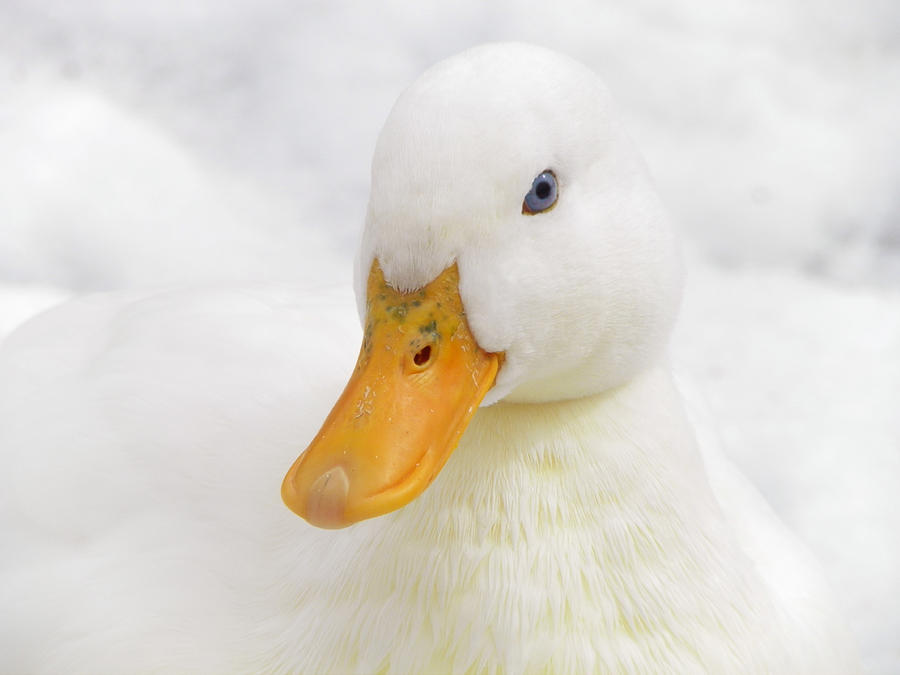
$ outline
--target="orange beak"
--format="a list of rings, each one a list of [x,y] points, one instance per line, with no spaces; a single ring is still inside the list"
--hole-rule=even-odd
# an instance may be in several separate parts
[[[367,313],[365,333],[357,364],[347,386],[312,443],[290,468],[282,485],[282,499],[290,509],[316,526],[335,529],[398,509],[422,493],[442,469],[483,397],[493,384],[503,355],[487,353],[479,347],[469,330],[458,288],[458,269],[454,263],[423,289],[402,295],[387,285],[377,260],[372,265],[367,285]]]

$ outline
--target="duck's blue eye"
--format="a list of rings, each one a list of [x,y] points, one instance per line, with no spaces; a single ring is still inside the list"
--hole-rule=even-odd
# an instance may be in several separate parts
[[[537,214],[548,210],[554,206],[558,197],[558,188],[557,181],[554,174],[551,170],[546,170],[538,175],[533,181],[530,191],[526,195],[523,202],[522,209],[522,214]]]

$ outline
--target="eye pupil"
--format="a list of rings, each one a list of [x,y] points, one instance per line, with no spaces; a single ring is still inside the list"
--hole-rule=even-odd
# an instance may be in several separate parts
[[[552,208],[556,203],[558,196],[558,185],[555,175],[552,170],[548,169],[539,174],[532,183],[531,190],[526,194],[522,208],[522,213],[530,215],[544,212]]]

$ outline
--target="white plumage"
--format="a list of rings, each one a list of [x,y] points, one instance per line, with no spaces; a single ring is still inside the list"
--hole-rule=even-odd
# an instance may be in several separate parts
[[[337,532],[316,530],[283,508],[277,491],[285,470],[322,422],[352,366],[359,338],[348,292],[268,287],[91,296],[55,309],[16,332],[0,350],[0,519],[4,533],[1,586],[0,663],[4,672],[497,672],[716,672],[847,673],[856,669],[819,574],[755,492],[708,444],[700,451],[665,365],[664,348],[680,295],[680,268],[674,237],[636,155],[616,123],[605,92],[588,70],[551,52],[521,45],[494,45],[471,50],[432,69],[402,96],[384,127],[373,165],[373,185],[358,271],[358,291],[374,258],[400,290],[419,288],[456,261],[468,320],[480,347],[506,355],[488,406],[479,410],[444,470],[422,496],[398,511]],[[559,177],[559,203],[547,213],[523,216],[520,203],[534,176],[549,168]]]

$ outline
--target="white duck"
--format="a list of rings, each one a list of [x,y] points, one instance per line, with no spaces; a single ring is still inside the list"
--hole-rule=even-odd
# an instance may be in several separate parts
[[[679,301],[681,274],[674,236],[636,154],[614,118],[606,92],[587,68],[541,48],[509,44],[478,47],[433,67],[398,100],[377,143],[357,288],[366,332],[357,368],[327,423],[283,481],[284,502],[317,525],[351,527],[337,532],[313,528],[283,507],[277,486],[301,444],[313,437],[350,366],[355,333],[341,297],[267,288],[95,296],[69,303],[20,328],[0,351],[0,515],[4,536],[0,590],[0,671],[14,673],[270,672],[275,673],[584,673],[711,672],[844,673],[856,670],[820,578],[756,493],[712,451],[702,456],[664,361],[664,349]]]

